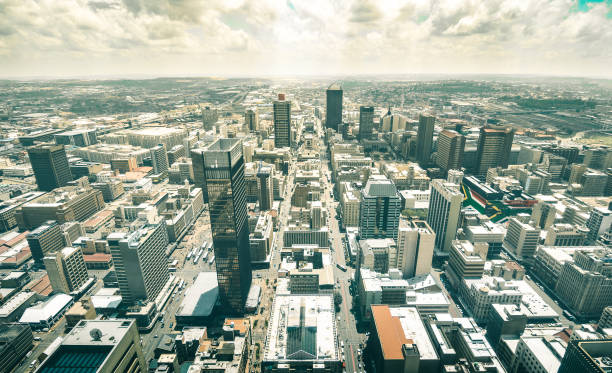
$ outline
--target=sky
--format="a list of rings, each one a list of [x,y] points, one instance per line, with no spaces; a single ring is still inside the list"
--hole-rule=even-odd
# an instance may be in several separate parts
[[[612,77],[612,0],[268,0],[0,0],[0,78],[42,77],[133,76],[250,76],[295,75],[408,74],[522,74]]]

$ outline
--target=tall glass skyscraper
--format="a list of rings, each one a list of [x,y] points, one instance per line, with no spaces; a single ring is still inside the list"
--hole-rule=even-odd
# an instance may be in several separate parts
[[[275,147],[291,147],[291,101],[286,101],[284,94],[278,94],[278,100],[274,101],[273,106],[274,131],[275,135]]]
[[[219,139],[203,151],[204,171],[206,179],[210,218],[220,296],[223,304],[230,313],[244,314],[244,306],[251,285],[252,275],[249,245],[249,234],[247,220],[246,191],[244,176],[244,164],[241,141],[237,139]]]
[[[435,118],[436,117],[430,116],[419,115],[419,121],[417,137],[417,160],[421,166],[426,166],[429,162],[432,151],[433,137]]]
[[[370,106],[360,106],[359,129],[359,140],[370,139],[372,136],[374,124],[373,120],[374,118],[374,107]]]
[[[326,94],[326,128],[332,128],[337,131],[342,123],[342,106],[343,92],[342,88],[339,83],[334,83],[327,89]]]

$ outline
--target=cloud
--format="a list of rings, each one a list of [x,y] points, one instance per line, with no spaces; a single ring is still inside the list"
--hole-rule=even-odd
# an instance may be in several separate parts
[[[28,75],[128,74],[133,72],[190,74],[349,73],[409,73],[422,72],[459,73],[463,72],[538,73],[589,75],[611,75],[612,57],[612,5],[605,2],[579,7],[571,0],[486,0],[318,0],[281,2],[270,0],[4,0],[0,2],[0,73],[5,76]]]

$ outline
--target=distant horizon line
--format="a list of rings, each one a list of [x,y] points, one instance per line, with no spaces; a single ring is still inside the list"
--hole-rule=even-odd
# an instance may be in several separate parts
[[[0,75],[0,81],[45,81],[78,80],[143,80],[166,79],[178,79],[182,78],[189,79],[283,79],[301,78],[318,79],[348,78],[355,77],[359,78],[378,77],[394,78],[419,77],[479,77],[534,78],[575,79],[612,80],[612,76],[601,76],[575,75],[528,73],[516,74],[518,73],[363,73],[341,74],[262,74],[258,75],[254,74],[159,74],[131,73],[129,74],[104,74],[82,75],[28,75],[9,77]]]

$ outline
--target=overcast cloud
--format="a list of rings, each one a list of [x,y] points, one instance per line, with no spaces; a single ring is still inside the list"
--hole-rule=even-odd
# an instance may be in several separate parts
[[[612,1],[527,0],[229,0],[0,0],[0,77],[40,76],[134,75],[264,75],[275,74],[470,73],[544,74],[612,77]]]

